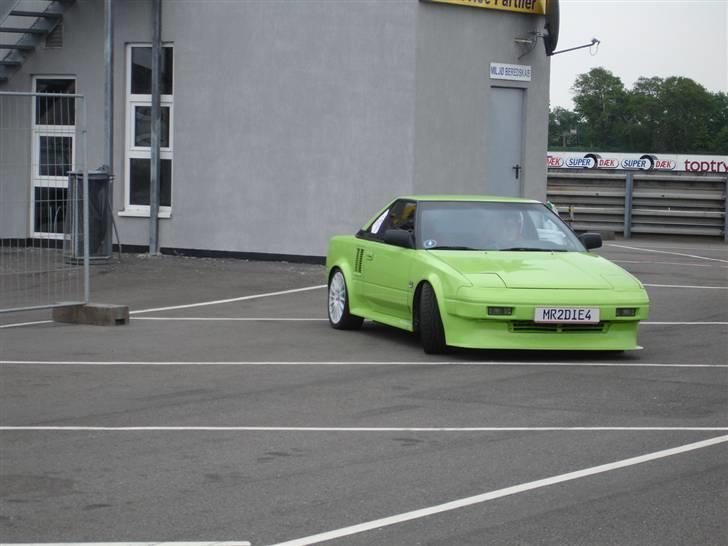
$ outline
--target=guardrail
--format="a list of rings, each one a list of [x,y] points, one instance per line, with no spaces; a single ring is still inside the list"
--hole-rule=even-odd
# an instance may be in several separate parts
[[[609,231],[622,234],[628,239],[633,233],[650,234],[692,235],[722,237],[728,242],[728,176],[700,175],[677,173],[645,174],[630,171],[618,172],[568,171],[553,169],[548,172],[547,197],[557,208],[562,217],[577,231]]]

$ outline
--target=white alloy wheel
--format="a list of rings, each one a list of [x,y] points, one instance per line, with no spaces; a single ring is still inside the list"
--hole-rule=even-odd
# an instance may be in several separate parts
[[[330,320],[335,325],[340,323],[344,314],[346,306],[346,284],[342,272],[337,270],[332,277],[329,285],[328,302],[328,307]]]

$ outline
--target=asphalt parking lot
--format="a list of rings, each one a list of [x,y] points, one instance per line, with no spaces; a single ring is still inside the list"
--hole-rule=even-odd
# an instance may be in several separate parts
[[[5,543],[233,541],[255,545],[328,543],[340,545],[627,544],[728,544],[728,246],[715,240],[609,240],[599,252],[642,279],[651,297],[652,313],[640,330],[641,351],[620,354],[506,351],[458,351],[439,357],[425,355],[413,335],[368,322],[360,332],[333,331],[327,324],[323,266],[167,257],[124,256],[124,261],[93,267],[93,301],[128,304],[133,312],[130,325],[106,328],[48,322],[47,311],[0,316],[0,541]]]

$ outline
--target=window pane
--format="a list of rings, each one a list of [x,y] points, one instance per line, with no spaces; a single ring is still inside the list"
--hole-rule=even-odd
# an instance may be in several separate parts
[[[140,94],[151,95],[151,85],[152,47],[132,47],[131,88],[131,94]],[[173,47],[162,47],[161,78],[161,93],[167,95],[173,95]]]
[[[133,158],[130,161],[130,205],[149,205],[150,199],[150,171],[151,159]],[[172,161],[168,159],[161,159],[160,187],[160,206],[171,206],[171,173]]]
[[[75,98],[53,97],[36,97],[36,116],[35,123],[39,125],[75,125]],[[36,92],[41,93],[52,93],[75,94],[75,80],[69,79],[36,79]]]
[[[134,146],[141,147],[151,147],[151,106],[135,106],[134,135]],[[161,147],[165,148],[169,148],[169,127],[170,107],[161,107]]]
[[[39,176],[55,176],[59,177],[66,176],[68,172],[72,169],[72,137],[68,136],[63,137],[55,136],[39,136]]]
[[[66,209],[67,190],[63,188],[36,187],[34,193],[34,231],[42,233],[63,233],[64,220]]]

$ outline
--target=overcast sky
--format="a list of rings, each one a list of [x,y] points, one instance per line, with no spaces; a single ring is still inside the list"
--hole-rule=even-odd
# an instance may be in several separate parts
[[[585,44],[595,37],[602,41],[597,52],[593,57],[588,48],[553,56],[551,66],[551,105],[573,109],[571,88],[577,75],[587,72],[594,67],[603,66],[619,77],[628,89],[641,76],[682,76],[691,78],[712,91],[728,91],[728,0],[560,0],[560,35],[557,50]]]

